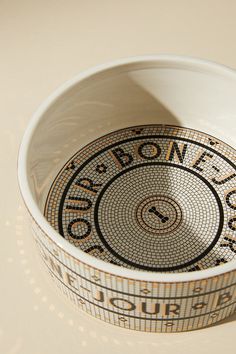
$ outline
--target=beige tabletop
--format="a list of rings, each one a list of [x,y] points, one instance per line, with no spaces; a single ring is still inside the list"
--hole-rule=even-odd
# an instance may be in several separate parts
[[[236,0],[231,0],[59,0],[0,0],[0,81],[1,103],[0,107],[1,131],[1,165],[1,240],[0,255],[1,259],[0,278],[0,354],[19,354],[110,353],[161,353],[234,353],[236,315],[222,322],[218,325],[197,331],[173,334],[151,334],[126,330],[106,324],[75,309],[54,287],[44,270],[31,237],[23,204],[19,195],[16,175],[17,153],[19,144],[26,126],[32,114],[43,100],[59,85],[81,71],[94,65],[123,57],[138,55],[166,53],[183,54],[212,60],[236,68]]]

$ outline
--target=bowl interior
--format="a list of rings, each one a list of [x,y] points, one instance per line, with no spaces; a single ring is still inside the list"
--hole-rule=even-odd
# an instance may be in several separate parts
[[[43,113],[36,127],[33,132],[28,150],[27,163],[28,179],[33,197],[43,213],[46,198],[52,182],[60,169],[73,154],[88,143],[105,134],[118,129],[130,126],[146,124],[165,124],[176,125],[196,129],[214,136],[235,147],[236,125],[235,126],[236,106],[235,94],[236,90],[236,75],[231,75],[226,70],[206,64],[171,60],[159,60],[155,61],[144,61],[112,67],[87,77],[68,88],[59,97],[55,98]]]
[[[27,176],[31,194],[43,215],[48,194],[52,184],[61,169],[70,158],[89,143],[109,133],[128,127],[141,125],[158,124],[168,125],[194,129],[215,137],[235,148],[236,127],[234,123],[236,112],[236,103],[234,95],[236,87],[236,76],[233,71],[217,65],[201,61],[183,58],[164,58],[159,57],[154,60],[147,58],[104,67],[90,71],[86,74],[80,76],[67,84],[50,98],[35,115],[29,143],[27,147]]]

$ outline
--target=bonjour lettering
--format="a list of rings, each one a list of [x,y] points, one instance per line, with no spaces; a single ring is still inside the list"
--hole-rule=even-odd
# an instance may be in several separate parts
[[[111,289],[111,294],[109,289],[104,289],[99,284],[99,276],[91,276],[91,281],[84,278],[82,279],[80,275],[71,271],[65,267],[63,263],[50,254],[48,250],[39,242],[37,242],[42,256],[51,274],[67,287],[69,290],[74,292],[79,303],[83,304],[87,301],[104,309],[115,313],[128,314],[134,314],[138,316],[156,316],[159,318],[167,319],[170,315],[171,318],[188,318],[186,310],[188,298],[191,303],[189,310],[192,316],[204,315],[203,309],[208,313],[215,313],[219,310],[233,304],[235,299],[235,289],[233,285],[223,290],[214,291],[207,296],[203,293],[197,293],[194,300],[190,294],[181,299],[181,303],[174,298],[170,299],[163,299],[148,296],[151,292],[144,288],[143,295],[133,297],[130,293],[127,299],[125,294],[116,293],[115,289]],[[200,291],[198,286],[195,291]],[[60,255],[55,251],[57,257]]]
[[[81,217],[72,218],[67,227],[67,231],[71,238],[83,241],[90,236],[93,226],[85,215],[91,208],[93,203],[93,199],[99,192],[104,185],[92,179],[87,176],[78,178],[75,182],[75,187],[87,194],[87,198],[80,196],[72,197],[68,196],[66,202],[64,210],[71,213],[82,214]],[[209,150],[200,149],[195,157],[192,161],[188,161],[189,167],[201,174],[207,164],[212,163],[212,171],[213,175],[208,178],[213,185],[220,186],[224,189],[225,202],[230,211],[236,211],[236,204],[235,200],[236,192],[236,187],[232,188],[227,187],[228,182],[236,178],[236,173],[232,170],[222,175],[221,171],[213,164],[213,153]],[[153,141],[147,141],[135,146],[135,153],[131,152],[124,148],[118,147],[110,150],[111,161],[115,164],[118,170],[126,169],[134,160],[153,161],[157,160],[163,152],[159,144]],[[165,152],[165,158],[166,162],[172,161],[182,165],[185,162],[186,154],[189,148],[188,144],[170,141]],[[227,224],[231,234],[226,235],[219,247],[226,247],[235,254],[236,252],[236,236],[232,236],[232,231],[236,232],[236,215],[229,217]],[[88,253],[103,252],[101,246],[94,246],[87,250]],[[83,224],[82,233],[76,226],[79,224]]]

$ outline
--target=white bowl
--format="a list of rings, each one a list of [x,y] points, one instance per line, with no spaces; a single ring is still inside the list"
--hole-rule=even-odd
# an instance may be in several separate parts
[[[103,320],[126,328],[157,332],[171,332],[191,330],[207,326],[232,314],[235,307],[234,295],[236,275],[236,261],[233,257],[234,250],[230,261],[224,264],[190,272],[168,273],[131,269],[106,262],[82,251],[62,237],[48,222],[44,216],[44,206],[52,183],[60,170],[76,152],[94,140],[111,132],[127,127],[140,125],[159,124],[190,128],[215,137],[218,145],[223,141],[235,149],[236,121],[236,72],[221,65],[197,59],[170,55],[158,55],[156,56],[133,57],[98,66],[80,74],[63,85],[44,102],[34,115],[26,131],[20,148],[18,164],[18,175],[21,192],[30,215],[34,236],[47,269],[62,290],[76,305],[92,315]],[[235,157],[230,156],[233,165]]]

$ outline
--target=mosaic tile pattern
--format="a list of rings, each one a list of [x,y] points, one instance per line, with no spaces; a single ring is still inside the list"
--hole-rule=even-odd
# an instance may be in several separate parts
[[[162,272],[185,272],[212,267],[232,260],[236,255],[236,219],[235,215],[236,205],[236,182],[235,152],[230,146],[204,133],[180,127],[161,125],[146,125],[127,128],[107,134],[90,143],[75,154],[62,169],[51,187],[45,208],[45,216],[55,229],[72,244],[100,259],[128,268]]]

